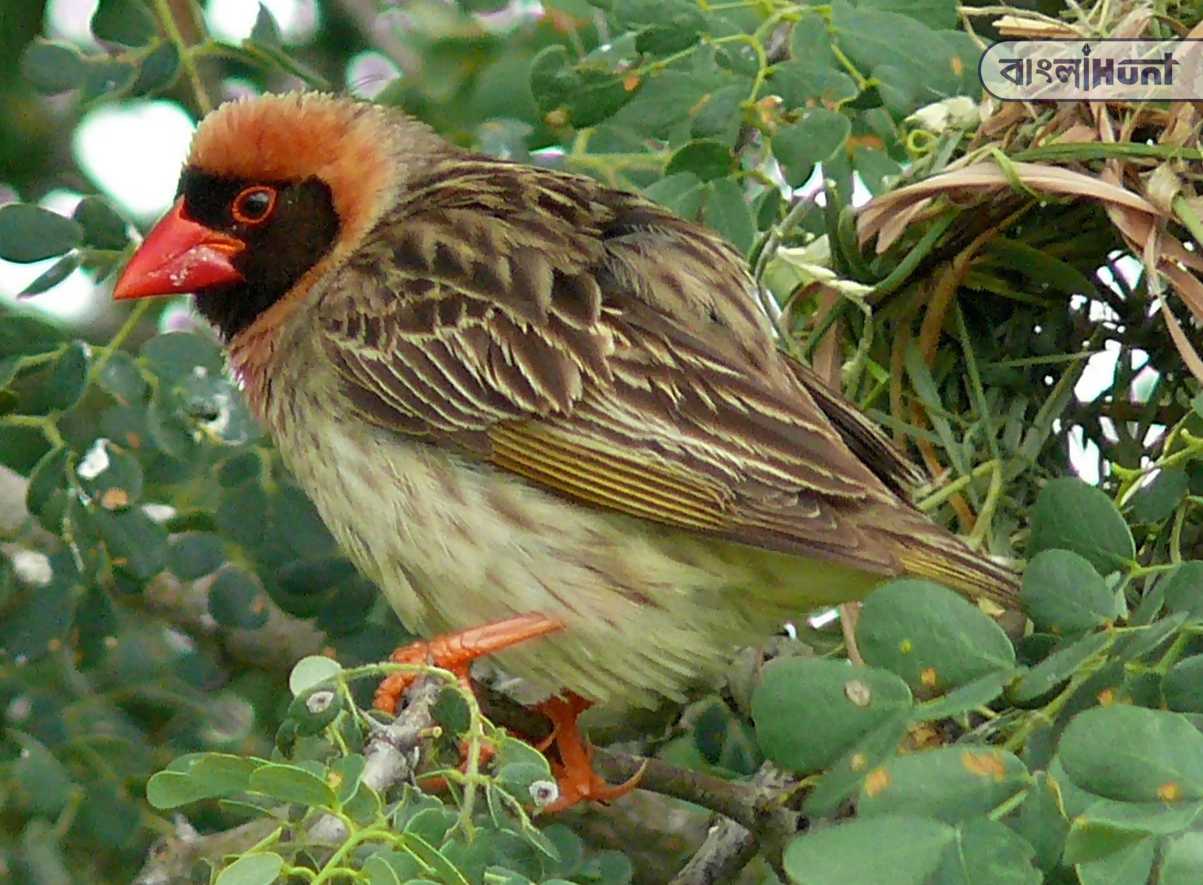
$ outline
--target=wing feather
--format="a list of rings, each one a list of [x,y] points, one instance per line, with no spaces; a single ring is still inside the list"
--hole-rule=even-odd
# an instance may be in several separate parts
[[[742,260],[718,239],[638,198],[599,188],[591,181],[488,161],[457,161],[457,166],[414,184],[411,199],[368,238],[323,297],[318,311],[329,353],[362,419],[485,458],[496,467],[583,503],[756,546],[831,559],[885,574],[902,570],[898,539],[865,524],[866,514],[886,523],[894,513],[910,533],[924,519],[899,497],[918,474],[870,422],[777,351],[753,298]]]

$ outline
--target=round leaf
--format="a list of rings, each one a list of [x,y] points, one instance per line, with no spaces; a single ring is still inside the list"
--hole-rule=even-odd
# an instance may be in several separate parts
[[[1103,797],[1132,802],[1162,802],[1169,804],[1182,801],[1203,799],[1203,734],[1182,714],[1121,705],[1088,709],[1074,717],[1063,732],[1059,747],[1059,758],[1070,780],[1079,788]]]
[[[784,868],[794,885],[831,885],[835,883],[890,883],[894,885],[925,885],[940,865],[943,854],[956,838],[956,829],[941,822],[919,817],[884,816],[862,819],[811,832],[795,838],[784,853]]]
[[[748,201],[739,184],[730,178],[721,178],[710,182],[707,186],[708,191],[703,217],[705,223],[723,236],[742,253],[746,253],[751,247],[756,234],[755,223]]]
[[[182,580],[194,580],[214,572],[224,564],[227,559],[221,539],[215,535],[203,532],[188,532],[180,535],[173,539],[167,554],[167,566],[170,571]]]
[[[81,200],[72,216],[83,228],[85,238],[89,244],[99,249],[122,250],[128,242],[127,224],[105,199],[95,196],[87,196]]]
[[[759,745],[770,760],[800,773],[809,773],[828,767],[855,742],[895,714],[911,708],[911,695],[905,684],[890,672],[866,667],[852,667],[841,661],[810,658],[777,659],[765,667],[763,677],[752,698],[752,713]]]
[[[77,88],[82,83],[85,73],[85,65],[77,49],[67,44],[37,39],[28,45],[22,54],[20,66],[22,75],[42,94],[56,94]]]
[[[1162,578],[1159,583],[1167,608],[1172,611],[1187,613],[1194,618],[1203,617],[1203,561],[1187,561]]]
[[[897,757],[866,775],[857,807],[861,817],[890,814],[928,816],[951,824],[982,815],[1029,786],[1030,777],[1023,763],[1013,754],[997,748],[973,746],[943,748]]]
[[[115,565],[132,573],[135,577],[145,580],[155,575],[164,568],[166,556],[167,533],[163,526],[153,521],[141,509],[130,509],[121,512],[97,511],[94,516],[98,530]]]
[[[1063,478],[1051,481],[1041,490],[1031,513],[1031,535],[1027,552],[1032,557],[1045,550],[1061,548],[1075,552],[1087,559],[1103,575],[1126,567],[1135,557],[1134,541],[1125,521],[1109,497],[1099,489],[1075,478]]]
[[[23,203],[13,203],[0,207],[0,258],[15,262],[28,263],[60,255],[79,245],[82,241],[83,231],[79,224],[68,218],[35,205]]]
[[[1100,575],[1085,558],[1066,550],[1044,550],[1029,562],[1024,574],[1021,601],[1026,612],[1038,626],[1059,634],[1082,632],[1103,625],[1121,614],[1117,594],[1108,588]]]
[[[241,857],[223,870],[216,878],[215,885],[269,885],[276,882],[284,866],[284,859],[279,855],[272,852],[256,852]]]
[[[337,675],[342,668],[338,661],[331,658],[319,655],[311,655],[303,658],[294,665],[289,677],[289,688],[294,697],[298,696]]]
[[[700,139],[688,143],[673,154],[665,169],[665,176],[686,172],[691,172],[701,180],[706,181],[727,176],[733,171],[734,157],[729,147],[717,141],[706,139]]]
[[[298,766],[270,763],[258,767],[249,778],[248,790],[265,794],[281,801],[299,803],[303,805],[328,808],[334,806],[336,802],[335,794],[327,782],[306,769]]]
[[[903,579],[890,582],[874,591],[864,602],[857,630],[858,644],[866,662],[888,669],[903,678],[913,691],[931,694],[968,683],[992,672],[1009,671],[1015,666],[1014,648],[1000,627],[980,610],[952,591],[926,580]]]
[[[208,605],[210,613],[218,624],[231,628],[254,629],[261,627],[267,622],[266,598],[261,591],[256,580],[241,568],[229,567],[220,573],[210,589]]]
[[[1194,655],[1178,662],[1166,675],[1162,683],[1162,690],[1166,705],[1171,710],[1178,712],[1203,713],[1203,655]]]

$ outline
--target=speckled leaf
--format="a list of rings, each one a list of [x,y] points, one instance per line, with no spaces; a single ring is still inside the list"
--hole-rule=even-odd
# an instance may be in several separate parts
[[[991,672],[1008,672],[1015,667],[1014,649],[1002,629],[980,610],[952,591],[926,580],[903,579],[890,582],[874,591],[864,602],[857,630],[858,644],[867,663],[886,668],[903,678],[913,691],[931,694],[966,684]]]
[[[942,748],[897,757],[866,775],[857,806],[861,817],[890,814],[927,816],[954,824],[988,812],[1030,785],[1030,778],[1024,764],[1013,754],[994,747],[963,746]]]
[[[87,456],[77,466],[76,470],[81,487],[96,505],[106,510],[122,510],[138,502],[141,497],[143,488],[143,473],[139,461],[122,448],[106,440],[97,440]],[[102,464],[104,469],[95,469]]]
[[[805,774],[828,767],[856,742],[897,713],[911,709],[911,694],[903,682],[887,671],[869,667],[852,667],[843,662],[827,659],[788,658],[775,660],[765,667],[761,683],[753,694],[752,711],[758,742],[766,757],[787,768]]]
[[[1178,802],[1203,799],[1203,734],[1182,714],[1123,705],[1090,708],[1075,716],[1066,727],[1059,745],[1059,758],[1070,780],[1080,788],[1103,797],[1131,802]]]
[[[228,628],[253,629],[263,626],[267,620],[266,600],[255,579],[241,568],[231,566],[222,571],[212,585],[209,595],[209,612],[218,623]]]
[[[164,568],[166,559],[167,533],[163,526],[155,522],[141,510],[136,508],[120,512],[96,511],[95,518],[98,530],[104,541],[115,566],[125,569],[138,578],[145,580],[155,575]]]

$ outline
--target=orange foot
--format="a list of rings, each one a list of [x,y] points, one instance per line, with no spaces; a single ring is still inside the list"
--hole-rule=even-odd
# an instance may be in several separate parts
[[[497,652],[522,642],[563,629],[563,623],[542,614],[532,613],[517,616],[455,633],[444,634],[427,641],[417,641],[394,651],[390,657],[391,662],[413,664],[430,663],[455,673],[467,688],[470,665],[477,658]],[[413,674],[400,673],[387,676],[375,690],[374,708],[391,714],[395,713],[400,698],[417,677]]]
[[[636,788],[644,772],[643,767],[627,781],[618,785],[610,785],[594,771],[592,765],[592,747],[580,733],[578,719],[591,703],[570,691],[565,697],[553,697],[539,705],[538,709],[552,721],[553,731],[537,748],[544,751],[554,743],[560,759],[558,763],[552,761],[552,769],[556,776],[559,790],[559,797],[544,808],[545,813],[563,811],[583,800],[610,802],[627,794]]]

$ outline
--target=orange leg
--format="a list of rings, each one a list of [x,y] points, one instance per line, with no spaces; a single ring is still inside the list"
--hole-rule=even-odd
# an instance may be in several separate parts
[[[455,673],[467,687],[470,664],[477,658],[498,652],[522,642],[564,629],[562,623],[545,615],[532,613],[517,616],[455,633],[443,634],[430,640],[418,641],[394,651],[390,658],[391,662],[413,664],[430,663]],[[374,699],[375,708],[395,714],[400,698],[417,677],[413,674],[399,673],[386,677],[377,688]]]
[[[552,762],[552,768],[557,778],[559,793],[557,800],[544,808],[545,813],[565,810],[583,800],[609,802],[621,797],[635,789],[644,773],[642,768],[625,783],[612,785],[603,780],[592,768],[592,749],[579,730],[578,718],[591,704],[574,693],[567,693],[565,697],[554,697],[539,705],[538,709],[552,721],[553,732],[538,749],[547,749],[553,742],[560,758],[559,763]]]

